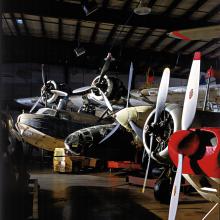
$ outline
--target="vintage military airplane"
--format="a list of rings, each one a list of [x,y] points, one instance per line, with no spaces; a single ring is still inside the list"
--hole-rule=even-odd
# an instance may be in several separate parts
[[[56,108],[42,108],[38,110],[35,114],[31,113],[24,113],[18,116],[16,125],[17,129],[22,137],[24,141],[36,147],[45,149],[46,150],[52,151],[56,148],[64,147],[64,138],[68,136],[71,133],[79,129],[94,125],[99,125],[108,124],[113,121],[112,117],[105,117],[104,119],[104,114],[100,117],[82,112],[67,111],[62,109],[60,101]],[[111,105],[108,99],[102,91],[101,89],[95,86],[91,86],[93,87],[89,87],[89,91],[93,91],[95,93],[99,93],[103,98],[109,111],[112,112],[113,110]],[[59,94],[66,97],[66,94],[63,95],[64,92],[59,91],[53,89],[52,92],[54,94]],[[38,100],[43,99],[44,94],[43,92]],[[37,101],[32,108],[32,110],[35,108]]]
[[[190,73],[188,84],[186,92],[182,114],[181,126],[181,130],[177,131],[171,135],[168,145],[169,155],[171,159],[177,168],[175,179],[173,186],[172,194],[170,202],[169,216],[169,220],[174,220],[176,216],[179,197],[182,173],[185,178],[197,191],[202,196],[209,201],[216,203],[203,219],[204,219],[219,205],[220,199],[219,195],[220,177],[220,146],[219,142],[220,134],[220,114],[217,121],[213,118],[211,120],[218,127],[210,127],[211,122],[208,127],[198,126],[195,128],[189,128],[195,126],[194,118],[197,113],[196,109],[198,97],[199,77],[199,70]],[[208,115],[207,115],[205,120],[209,120]]]
[[[88,157],[94,157],[106,160],[134,160],[135,156],[135,147],[133,143],[133,136],[123,128],[120,128],[114,123],[100,126],[95,126],[79,130],[69,135],[65,140],[65,148],[74,155],[82,155]],[[128,86],[127,97],[127,105],[128,107],[132,79],[133,73],[133,64],[131,63],[129,74]],[[104,139],[107,139],[109,134],[115,129],[115,125],[117,127],[117,131],[113,137],[107,141]],[[80,93],[90,91],[91,87],[80,88]]]

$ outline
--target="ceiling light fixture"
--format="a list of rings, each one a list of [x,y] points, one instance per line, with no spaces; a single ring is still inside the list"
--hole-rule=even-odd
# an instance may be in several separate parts
[[[87,16],[94,12],[98,9],[98,6],[95,0],[86,0],[82,1],[82,6],[84,11],[86,15]]]
[[[21,19],[16,19],[16,23],[19,24],[23,24],[23,20]]]
[[[151,13],[151,8],[147,7],[147,2],[145,0],[141,0],[138,5],[134,10],[134,13],[138,15],[149,15],[147,14]]]

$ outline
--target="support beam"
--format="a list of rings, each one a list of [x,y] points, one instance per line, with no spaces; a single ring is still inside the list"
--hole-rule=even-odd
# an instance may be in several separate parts
[[[203,5],[208,1],[206,0],[198,0],[194,3],[196,4],[191,5],[193,6],[187,10],[181,17],[183,19],[189,19],[189,17]],[[171,45],[166,45],[168,46],[164,48],[163,49],[163,50],[167,50],[167,47],[168,47],[169,50],[173,48],[180,42],[179,40],[175,40],[175,42],[173,41]],[[162,39],[163,41],[167,36],[168,38],[167,34],[164,34],[160,41],[159,41],[160,43]],[[201,21],[201,20],[202,19],[198,20]],[[196,26],[199,27],[199,26],[200,25]],[[180,29],[181,28],[177,29],[180,30]],[[191,44],[192,46],[194,45],[192,44]]]
[[[126,0],[122,8],[122,10],[129,10],[130,8],[130,7],[132,0]]]
[[[122,42],[123,47],[125,47],[127,43],[127,41],[131,38],[133,34],[136,29],[136,27],[132,27],[128,32],[127,34],[122,41]]]
[[[148,7],[152,8],[155,3],[157,0],[150,0],[148,4]]]
[[[4,14],[2,15],[3,19],[2,18],[1,21],[2,22],[3,20],[4,18],[4,20],[11,35],[12,36],[14,36],[14,34],[9,24],[8,23],[7,19],[5,18]],[[2,23],[1,23],[1,24],[1,29],[3,34],[2,26],[3,28]]]
[[[76,27],[74,39],[75,42],[77,42],[77,45],[80,39],[80,29],[81,23],[82,22],[78,21]],[[79,45],[78,44],[78,46],[79,46]]]
[[[17,23],[16,19],[13,13],[10,13],[11,18],[16,31],[16,33],[19,37],[21,35],[20,30]]]
[[[86,17],[80,4],[74,3],[65,2],[61,3],[57,1],[44,1],[43,5],[39,0],[20,0],[19,3],[15,0],[6,0],[2,6],[2,12],[31,14],[37,16],[54,17],[70,19],[83,20],[98,22],[112,23],[118,25],[124,25],[124,18],[128,18],[131,14],[131,10],[124,10],[108,8],[102,10],[98,10],[94,13]],[[141,16],[135,15],[130,20],[127,25],[141,27],[155,28],[162,29],[172,30],[190,28],[214,25],[210,22],[199,22],[195,20],[183,18],[176,18],[170,17],[166,15],[159,15],[151,13],[151,14],[145,16]]]
[[[61,40],[62,39],[63,31],[62,19],[60,17],[59,19],[58,28],[59,26],[58,35],[58,39]]]
[[[30,34],[29,29],[28,29],[26,21],[23,15],[24,14],[21,14],[21,18],[23,22],[24,28],[27,36],[31,35]]]
[[[210,11],[208,12],[210,13],[206,13],[208,14],[204,16],[201,20],[203,21],[207,21],[211,18],[215,16],[216,14],[220,12],[220,5],[218,5]]]
[[[216,44],[220,41],[220,39],[214,39],[212,40],[199,48],[197,50],[202,52],[209,48],[210,47]],[[220,44],[219,45],[220,47]]]
[[[43,37],[46,37],[46,32],[44,23],[43,18],[44,17],[40,16],[41,30]]]
[[[72,65],[77,65],[82,67],[91,68],[96,68],[99,66],[99,62],[94,62],[94,59],[99,58],[99,61],[101,61],[108,48],[101,46],[103,45],[84,43],[83,45],[87,51],[87,55],[83,61],[74,57],[72,49],[72,41],[67,41],[59,40],[43,38],[31,37],[26,37],[22,36],[18,37],[14,37],[4,36],[2,40],[4,41],[3,49],[3,53],[4,53],[2,57],[4,62],[32,62],[43,63],[41,62],[50,63],[56,63],[64,64],[67,62]],[[156,68],[161,67],[165,65],[174,66],[176,62],[176,55],[171,53],[163,52],[157,52],[150,50],[141,50],[137,51],[136,48],[125,48],[122,55],[121,59],[125,64],[131,62],[129,61],[133,59],[136,64],[144,62],[150,57],[157,57],[157,58],[152,65]],[[178,65],[183,68],[187,68],[190,67],[192,60],[192,55],[181,55]],[[207,67],[214,64],[212,59],[204,59],[203,66]],[[113,54],[115,58],[119,57],[120,45],[115,47]],[[47,55],[42,57],[42,53]],[[127,69],[123,72],[127,74]],[[30,47],[32,51],[30,55]],[[16,54],[12,51],[17,51]]]
[[[99,22],[96,22],[95,26],[92,33],[90,40],[90,43],[95,43],[97,34],[100,24]]]
[[[140,40],[136,43],[135,47],[140,48],[147,38],[152,34],[153,30],[149,29],[150,30],[147,30]]]
[[[204,4],[208,1],[206,0],[197,0],[195,4],[189,9],[184,14],[182,17],[183,18],[188,18],[189,17],[196,11]]]
[[[118,25],[114,25],[107,38],[106,39],[105,44],[106,46],[110,44],[110,43],[113,38],[113,37],[115,34],[118,27]]]
[[[102,5],[103,10],[104,9],[108,7],[109,3],[109,0],[103,0]]]
[[[182,53],[191,48],[194,44],[198,42],[199,41],[190,41],[190,42],[178,50]]]

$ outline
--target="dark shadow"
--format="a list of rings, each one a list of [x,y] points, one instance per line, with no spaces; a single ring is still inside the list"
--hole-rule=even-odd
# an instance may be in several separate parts
[[[42,220],[46,220],[50,219],[57,220],[99,220],[136,220],[145,219],[158,220],[162,218],[160,218],[148,210],[136,203],[132,195],[128,189],[120,189],[101,187],[91,187],[76,186],[67,188],[62,197],[59,193],[59,198],[55,198],[51,191],[41,191],[40,196],[40,211],[41,209],[40,218]]]

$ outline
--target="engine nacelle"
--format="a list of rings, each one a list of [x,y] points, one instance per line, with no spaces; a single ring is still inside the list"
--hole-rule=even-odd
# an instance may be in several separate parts
[[[154,135],[154,139],[152,147],[152,152],[151,157],[155,160],[160,163],[165,163],[167,162],[169,157],[168,152],[168,145],[167,145],[169,138],[173,133],[181,128],[181,122],[182,108],[180,105],[176,104],[167,104],[164,111],[161,114],[159,118],[157,123],[154,125],[152,124],[154,120],[155,110],[155,109],[151,112],[146,120],[143,131],[143,142],[145,149],[149,155],[150,151],[150,147],[149,149],[150,143],[151,135]]]
[[[101,81],[100,83],[99,80],[100,76],[98,76],[93,80],[91,85],[94,86],[95,86],[101,89],[109,100],[118,100],[122,97],[120,96],[125,96],[127,93],[127,91],[123,84],[123,82],[117,78],[110,76],[105,75]],[[103,100],[103,97],[97,92],[99,91],[93,91],[92,89],[91,94],[91,96],[95,99],[101,101]]]
[[[42,86],[41,91],[41,96],[43,97],[42,100],[45,103],[46,102],[50,104],[51,103],[55,102],[58,97],[56,94],[49,92],[52,90],[56,90],[57,88],[57,83],[55,81],[51,80],[47,81],[45,85]]]

